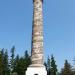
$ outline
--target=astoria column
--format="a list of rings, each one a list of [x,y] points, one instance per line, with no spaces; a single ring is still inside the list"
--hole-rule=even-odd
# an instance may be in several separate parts
[[[31,56],[32,66],[43,66],[43,16],[42,7],[43,1],[41,0],[33,0],[34,5],[33,16],[33,20],[32,33],[32,46],[31,50],[32,48],[31,52]]]
[[[44,55],[43,51],[44,53],[43,48],[43,10],[42,6],[43,4],[43,0],[33,0],[33,19],[32,32],[32,36],[31,49],[31,63],[32,61],[31,65],[27,68],[26,75],[47,75],[47,72],[44,65],[43,66],[44,62]]]

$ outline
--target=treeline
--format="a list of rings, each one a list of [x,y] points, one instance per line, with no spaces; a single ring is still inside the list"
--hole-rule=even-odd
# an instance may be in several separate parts
[[[25,52],[23,56],[21,57],[18,55],[15,56],[15,49],[16,51],[15,46],[13,46],[10,51],[11,51],[11,54],[9,58],[8,51],[8,50],[3,48],[3,49],[0,50],[0,75],[25,75],[25,73],[27,69],[27,68],[31,63],[30,54],[29,56],[27,49]],[[46,62],[44,64],[46,68],[47,72],[47,75],[75,75],[75,70],[67,60],[65,60],[64,66],[59,73],[57,67],[56,62],[53,55],[52,54],[50,59],[50,57],[48,57]]]
[[[10,51],[11,51],[11,55],[12,56],[8,57],[8,51],[5,49],[1,49],[0,52],[0,75],[25,75],[25,72],[27,68],[31,63],[30,57],[27,50],[25,52],[23,56],[21,58],[19,55],[15,56],[15,49],[16,51],[15,46],[13,46]]]
[[[55,59],[54,60],[53,54],[50,59],[48,56],[47,62],[45,64],[47,71],[47,75],[75,75],[75,70],[74,66],[71,65],[68,61],[69,60],[65,60],[63,67],[64,66],[60,71],[61,72],[58,71]],[[74,59],[74,61],[75,61],[75,60]]]

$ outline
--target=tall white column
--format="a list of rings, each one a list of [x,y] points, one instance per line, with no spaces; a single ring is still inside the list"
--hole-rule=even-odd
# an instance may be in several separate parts
[[[43,66],[44,62],[44,58],[43,55],[44,57],[43,51],[44,53],[43,46],[43,15],[42,11],[43,13],[42,8],[43,3],[42,0],[33,0],[33,5],[34,3],[33,7],[34,5],[33,16],[33,20],[32,33],[32,45],[31,50],[32,48],[31,53],[31,62],[32,62],[30,66],[27,68],[26,75],[47,75],[47,72],[44,65]]]
[[[32,34],[32,49],[31,56],[32,66],[42,66],[43,64],[43,19],[42,6],[42,1],[40,0],[35,0],[33,1],[34,5],[33,16],[33,21]]]

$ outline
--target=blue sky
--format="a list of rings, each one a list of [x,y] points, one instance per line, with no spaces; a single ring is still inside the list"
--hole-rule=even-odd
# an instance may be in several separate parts
[[[45,60],[48,56],[49,55],[53,54],[54,56],[59,69],[63,67],[64,61],[65,59],[69,59],[68,60],[72,65],[73,63],[73,59],[75,56],[75,0],[44,0],[43,7],[44,23],[44,48]],[[29,50],[29,54],[30,53],[31,47],[31,38],[32,26],[33,10],[33,4],[32,0],[0,0],[0,48],[5,48],[9,50],[10,53],[10,49],[14,44],[16,48],[16,54],[19,54],[21,56],[23,55],[25,50]]]

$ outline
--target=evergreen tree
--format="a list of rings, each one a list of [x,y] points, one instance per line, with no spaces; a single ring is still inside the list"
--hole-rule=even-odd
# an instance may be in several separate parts
[[[61,75],[72,75],[73,74],[72,71],[72,65],[71,67],[70,62],[69,64],[67,60],[65,60],[64,67],[61,71]]]
[[[19,60],[18,64],[17,65],[17,71],[18,75],[25,75],[25,62],[23,57],[22,56]]]
[[[4,48],[2,49],[1,49],[2,61],[2,75],[5,75],[4,68],[5,70],[4,63],[4,54],[5,56],[4,52]]]
[[[51,70],[51,65],[50,58],[48,56],[47,65],[47,75],[51,75],[51,72],[50,74]]]
[[[44,65],[47,71],[47,64],[48,63],[44,62]]]
[[[14,72],[17,72],[18,74],[18,67],[19,59],[19,55],[17,55],[14,62],[15,67],[14,68]]]
[[[8,57],[8,53],[6,49],[4,56],[3,64],[4,66],[4,72],[3,70],[4,75],[9,75],[9,68]]]
[[[55,62],[56,62],[54,59],[53,54],[51,57],[51,75],[56,75],[57,73],[57,66]]]
[[[0,75],[3,75],[3,69],[2,58],[2,54],[0,50]]]
[[[15,65],[14,63],[15,59],[14,60],[15,54],[14,55],[15,50],[15,46],[14,45],[11,49],[11,55],[10,64],[10,68],[11,72],[13,72]]]
[[[27,68],[31,63],[30,57],[28,53],[28,51],[25,51],[24,57],[19,58],[19,57],[18,55],[15,59],[15,70],[18,74],[19,75],[25,75],[25,70],[26,72]]]
[[[72,69],[73,75],[75,75],[75,56],[73,62],[74,60],[74,62],[73,71]]]
[[[2,50],[1,48],[0,55],[0,69],[1,67],[0,72],[1,70],[0,75],[2,74],[3,75],[9,75],[9,67],[8,58],[8,54],[7,50],[3,48]]]
[[[28,66],[31,64],[31,60],[27,50],[26,49],[24,58],[25,64],[25,71],[26,71]]]

